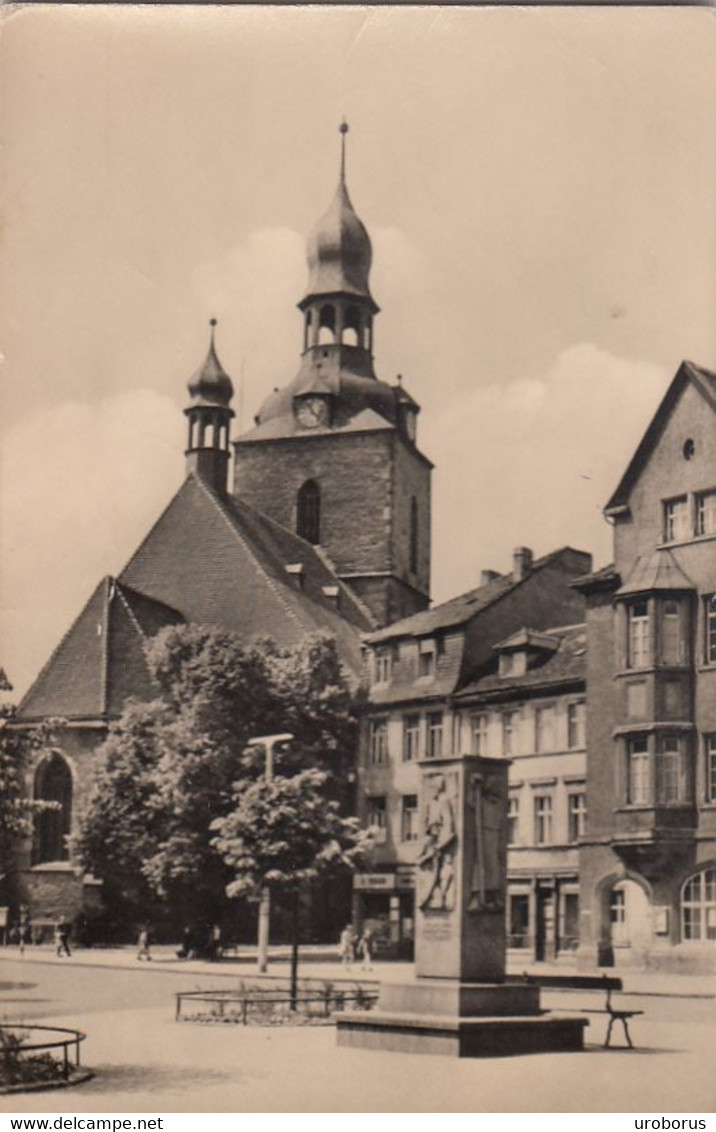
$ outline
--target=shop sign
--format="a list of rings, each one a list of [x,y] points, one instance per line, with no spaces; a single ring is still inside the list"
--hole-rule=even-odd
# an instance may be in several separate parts
[[[366,874],[356,874],[353,883],[354,890],[393,890],[396,886],[396,878],[395,874]]]

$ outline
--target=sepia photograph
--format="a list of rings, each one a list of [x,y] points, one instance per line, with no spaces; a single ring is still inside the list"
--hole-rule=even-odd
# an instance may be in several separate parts
[[[0,52],[2,475],[0,486],[0,1113],[149,1114],[123,1127],[171,1129],[158,1114],[323,1113],[654,1114],[671,1128],[664,1114],[706,1114],[716,1107],[716,429],[716,11],[706,7],[36,5],[5,7]]]

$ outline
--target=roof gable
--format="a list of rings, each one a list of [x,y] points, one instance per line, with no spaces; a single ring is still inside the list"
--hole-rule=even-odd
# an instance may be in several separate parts
[[[656,447],[687,386],[692,385],[701,395],[712,410],[716,412],[716,374],[711,372],[688,361],[683,361],[674,377],[631,460],[620,482],[605,508],[605,514],[609,515],[618,512],[627,506],[632,490],[645,468],[650,456]]]

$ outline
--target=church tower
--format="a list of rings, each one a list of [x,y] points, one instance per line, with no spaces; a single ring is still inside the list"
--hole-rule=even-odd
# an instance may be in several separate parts
[[[377,379],[373,363],[374,321],[379,309],[368,287],[372,253],[368,232],[353,208],[347,188],[345,169],[347,124],[342,123],[340,177],[333,200],[308,239],[308,291],[298,306],[304,320],[301,365],[292,383],[272,393],[261,406],[253,428],[235,441],[235,494],[321,549],[341,578],[369,608],[379,627],[428,607],[430,570],[430,461],[417,449],[417,404],[403,387],[400,377],[394,386]]]
[[[211,331],[209,349],[205,361],[188,382],[190,403],[184,411],[188,421],[188,446],[185,454],[187,474],[197,474],[220,495],[225,495],[228,487],[229,441],[230,423],[234,413],[230,406],[234,391],[231,380],[224,370],[217,356],[215,345],[215,333],[216,319],[210,319]]]

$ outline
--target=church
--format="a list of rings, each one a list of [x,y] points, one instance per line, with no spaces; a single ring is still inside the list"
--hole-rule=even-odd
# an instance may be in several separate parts
[[[339,180],[333,199],[308,238],[308,289],[298,305],[302,321],[300,361],[294,381],[266,397],[250,429],[231,441],[233,384],[217,353],[214,319],[206,360],[188,382],[186,478],[119,574],[102,579],[20,704],[16,723],[23,727],[56,716],[66,720],[59,745],[31,768],[31,795],[60,804],[39,816],[33,841],[22,860],[22,894],[35,923],[92,910],[101,902],[101,884],[71,860],[67,842],[90,782],[93,755],[129,698],[150,699],[155,692],[144,658],[144,643],[168,624],[191,623],[218,625],[250,639],[266,635],[287,646],[318,630],[333,635],[347,671],[361,678],[361,635],[427,608],[429,603],[431,462],[417,448],[418,405],[398,379],[393,385],[377,378],[374,366],[374,327],[379,308],[370,291],[371,241],[352,205],[346,182],[345,149],[347,126],[342,124]]]

